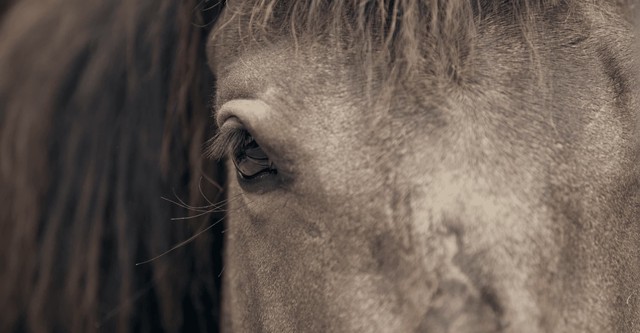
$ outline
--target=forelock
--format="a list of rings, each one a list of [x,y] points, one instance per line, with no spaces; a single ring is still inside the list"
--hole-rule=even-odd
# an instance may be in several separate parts
[[[323,43],[334,44],[336,52],[345,51],[367,67],[385,66],[387,72],[412,73],[417,68],[424,68],[424,64],[443,64],[441,68],[431,69],[443,75],[453,77],[459,76],[465,58],[469,55],[479,22],[486,20],[500,20],[513,26],[526,34],[533,19],[541,10],[551,10],[557,6],[572,6],[571,0],[361,0],[330,1],[326,0],[291,1],[274,0],[230,0],[227,4],[227,11],[213,33],[213,38],[225,35],[237,45],[274,43],[284,38],[294,41],[296,46],[306,43]]]

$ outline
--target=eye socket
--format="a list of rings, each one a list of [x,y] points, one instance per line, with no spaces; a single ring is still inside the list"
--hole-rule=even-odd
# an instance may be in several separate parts
[[[249,132],[241,129],[243,136],[236,146],[232,153],[232,160],[241,179],[252,180],[264,175],[273,174],[277,174],[277,170],[269,158]]]
[[[247,191],[255,190],[260,191],[265,190],[271,184],[275,184],[280,181],[280,177],[272,177],[279,172],[272,161],[238,117],[232,116],[224,119],[224,122],[220,126],[217,134],[209,143],[205,154],[212,158],[220,160],[228,156],[235,166],[238,180],[243,181],[242,184]]]

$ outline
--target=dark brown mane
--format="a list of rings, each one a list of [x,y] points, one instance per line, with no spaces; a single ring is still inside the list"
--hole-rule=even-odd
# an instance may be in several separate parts
[[[201,235],[192,243],[150,263],[136,267],[136,263],[152,258],[218,220],[221,213],[201,214],[178,206],[205,206],[221,192],[202,176],[218,177],[217,166],[202,159],[201,148],[211,128],[207,104],[211,82],[204,60],[205,25],[217,15],[218,7],[204,13],[212,17],[203,18],[195,0],[178,3],[171,1],[78,1],[74,0],[34,1],[25,0],[1,7],[0,50],[0,239],[0,332],[149,332],[214,331],[217,326],[217,286],[220,267],[220,228]],[[174,217],[198,215],[202,217],[184,221],[170,221]],[[173,199],[178,205],[162,200],[163,196]]]

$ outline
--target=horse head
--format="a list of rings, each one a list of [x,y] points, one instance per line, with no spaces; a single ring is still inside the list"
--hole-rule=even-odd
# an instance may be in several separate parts
[[[479,332],[630,332],[640,317],[639,278],[640,204],[637,79],[634,73],[633,30],[620,3],[601,1],[305,1],[230,1],[209,38],[208,60],[216,78],[215,117],[220,129],[208,152],[214,157],[226,157],[229,172],[223,318],[228,331]]]

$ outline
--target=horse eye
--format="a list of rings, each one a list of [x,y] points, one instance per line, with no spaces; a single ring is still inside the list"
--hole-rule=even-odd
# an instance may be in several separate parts
[[[262,149],[249,133],[245,131],[245,135],[243,141],[233,153],[233,162],[239,175],[242,179],[249,180],[257,178],[259,176],[269,174],[277,174],[277,171],[268,157]]]

